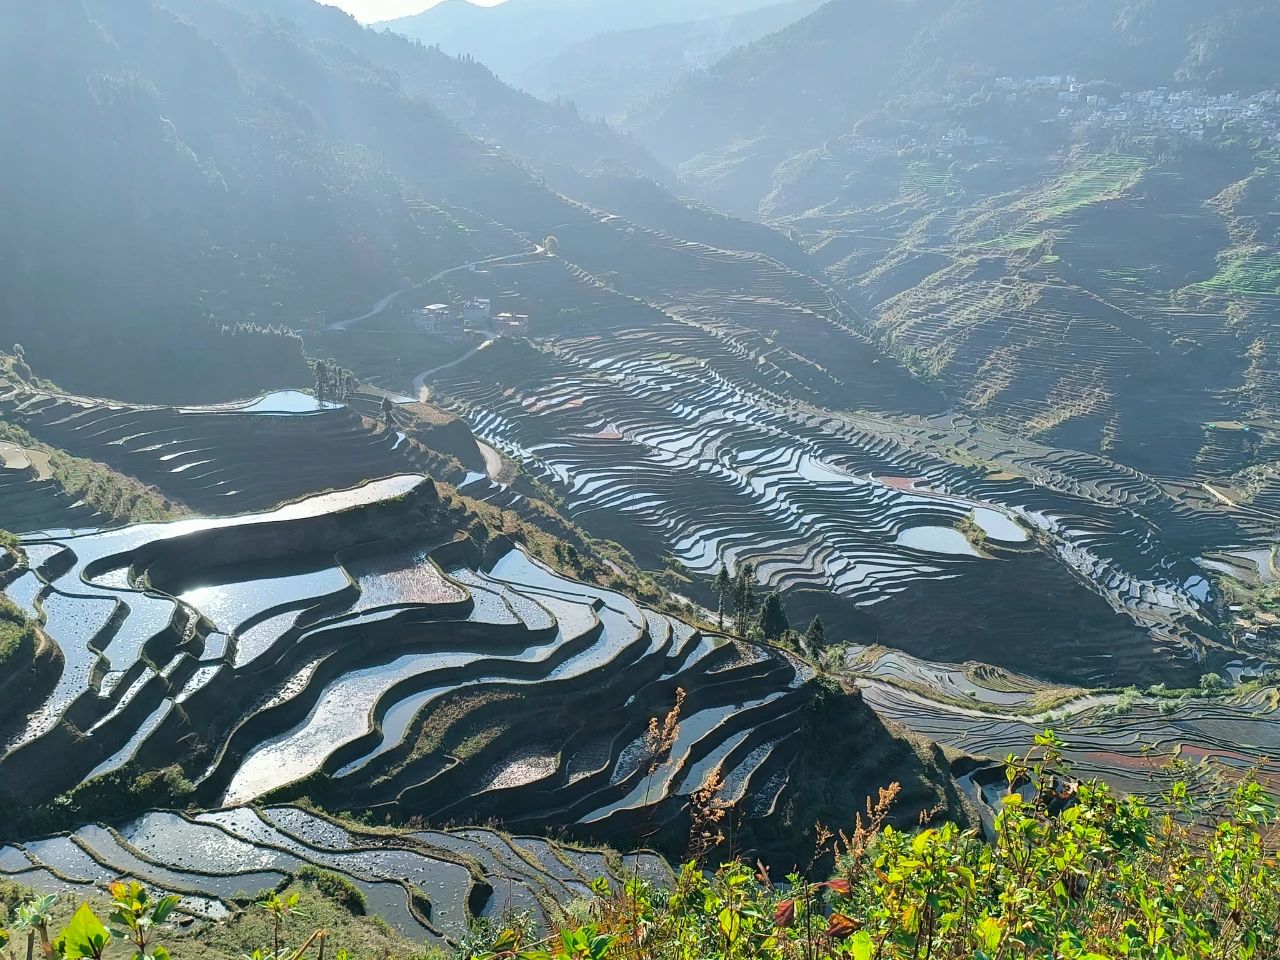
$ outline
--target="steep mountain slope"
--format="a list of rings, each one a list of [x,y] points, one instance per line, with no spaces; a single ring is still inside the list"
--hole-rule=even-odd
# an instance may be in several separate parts
[[[688,79],[632,116],[637,134],[717,205],[763,221],[797,239],[876,328],[882,343],[973,417],[1062,446],[1103,453],[1141,471],[1233,485],[1236,472],[1275,458],[1271,416],[1280,401],[1269,355],[1276,315],[1272,280],[1276,241],[1256,199],[1270,192],[1277,125],[1275,79],[1258,44],[1280,34],[1274,5],[1244,0],[1218,5],[1101,0],[1036,5],[990,0],[832,0],[814,14]]]
[[[446,0],[420,14],[386,22],[387,28],[437,46],[449,53],[474,55],[505,79],[514,79],[534,63],[556,54],[571,44],[599,34],[702,19],[715,19],[767,6],[777,0],[700,0],[696,5],[680,0],[651,0],[642,4],[626,0],[511,0],[493,7],[481,7],[462,0]]]
[[[781,29],[820,6],[823,0],[790,0],[718,19],[702,19],[599,34],[571,43],[514,74],[512,80],[542,97],[568,99],[587,115],[614,117],[660,93],[686,72],[710,66],[734,49]]]
[[[538,167],[559,166],[589,170],[603,160],[620,163],[646,175],[668,180],[671,175],[640,146],[602,123],[584,121],[572,105],[549,103],[513,88],[498,79],[490,69],[471,57],[456,57],[383,28],[365,28],[343,11],[308,0],[233,0],[246,14],[280,18],[292,22],[309,38],[343,46],[399,77],[400,90],[407,95],[425,97],[468,134],[496,143]],[[202,4],[175,5],[194,18],[201,17]]]
[[[11,173],[0,186],[8,225],[2,246],[0,329],[7,341],[23,341],[31,366],[75,390],[131,396],[232,396],[263,383],[289,383],[307,377],[299,343],[256,385],[243,374],[252,364],[220,334],[224,322],[294,323],[319,310],[341,310],[370,302],[406,275],[476,255],[465,229],[452,213],[420,203],[421,193],[390,172],[373,131],[383,124],[406,141],[417,138],[412,167],[418,182],[438,186],[436,197],[493,171],[519,184],[526,176],[465,136],[425,102],[407,100],[396,91],[393,76],[365,69],[280,30],[245,23],[230,7],[207,5],[240,30],[236,44],[220,44],[156,4],[60,3],[24,6],[0,23],[1,116],[17,132],[5,157]],[[145,356],[146,384],[136,375]]]
[[[280,332],[318,314],[357,315],[385,294],[445,267],[528,248],[509,228],[543,232],[573,214],[514,156],[521,153],[546,166],[611,159],[661,177],[663,172],[642,152],[607,129],[508,89],[475,63],[456,61],[394,36],[365,31],[346,16],[318,6],[278,3],[273,10],[297,14],[300,23],[260,15],[258,8],[206,0],[120,4],[65,0],[23,8],[1,24],[0,115],[16,132],[1,193],[9,227],[0,243],[1,337],[22,343],[33,368],[76,391],[141,399],[222,400],[272,386],[307,383],[301,340]],[[437,97],[481,135],[509,140],[511,153],[467,135],[423,94]],[[145,379],[136,375],[143,355],[152,366]]]
[[[943,9],[943,0],[900,3],[896,0],[834,0],[788,28],[734,53],[704,72],[686,77],[671,91],[629,118],[629,123],[645,143],[670,162],[682,162],[716,148],[766,142],[777,161],[830,132],[844,131],[883,100],[897,63],[918,31]]]
[[[748,211],[758,200],[778,163],[849,131],[894,99],[898,104],[936,94],[949,79],[1072,73],[1142,87],[1178,81],[1209,84],[1218,89],[1256,89],[1274,82],[1263,40],[1280,27],[1280,12],[1258,0],[1235,0],[1211,7],[1192,3],[1154,4],[1132,0],[1072,0],[1059,4],[1029,4],[1011,0],[831,0],[813,14],[685,79],[628,118],[627,126],[664,161],[679,166],[722,203]]]

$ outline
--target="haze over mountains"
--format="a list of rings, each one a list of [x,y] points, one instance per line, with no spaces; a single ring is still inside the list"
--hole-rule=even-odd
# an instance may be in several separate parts
[[[570,99],[588,116],[612,116],[655,95],[686,72],[710,65],[736,46],[753,41],[792,22],[818,6],[818,0],[708,0],[694,4],[665,0],[637,4],[624,0],[511,0],[494,7],[481,7],[462,0],[447,0],[419,14],[380,25],[440,48],[449,54],[474,56],[506,81],[544,97]]]
[[[345,14],[303,0],[263,3],[145,2],[129,10],[90,1],[24,6],[4,23],[5,110],[42,136],[15,141],[3,189],[11,227],[6,236],[4,337],[23,341],[34,361],[84,389],[128,392],[130,347],[119,332],[155,337],[166,359],[157,375],[188,383],[186,365],[195,361],[185,337],[203,344],[211,325],[249,321],[265,326],[375,299],[389,284],[469,247],[463,227],[439,203],[532,213],[529,203],[506,204],[503,195],[526,192],[550,212],[559,206],[518,158],[540,167],[580,164],[585,170],[608,158],[661,177],[662,169],[624,136],[506,87],[479,65],[361,28]],[[50,42],[63,36],[56,54],[34,53],[33,37]],[[35,311],[59,316],[58,322],[27,326]],[[112,368],[124,377],[103,382]]]

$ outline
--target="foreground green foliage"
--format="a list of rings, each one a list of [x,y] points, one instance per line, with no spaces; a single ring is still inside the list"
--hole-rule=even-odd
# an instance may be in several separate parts
[[[8,902],[7,930],[0,925],[0,959],[11,960],[28,957],[109,960],[164,960],[168,958],[199,958],[203,960],[271,960],[343,958],[396,958],[423,960],[433,955],[395,933],[379,919],[360,915],[339,891],[329,890],[321,879],[300,876],[284,890],[262,892],[256,902],[246,901],[247,909],[225,922],[189,924],[174,911],[180,910],[178,897],[157,897],[136,883],[113,883],[105,899],[76,904],[71,898],[19,896],[0,881],[0,924]]]
[[[496,937],[487,956],[540,960],[694,960],[811,960],[846,957],[855,960],[1010,960],[1018,958],[1189,960],[1280,956],[1280,880],[1269,830],[1274,809],[1255,781],[1245,781],[1219,816],[1194,811],[1186,789],[1178,785],[1157,801],[1119,797],[1102,783],[1073,783],[1048,773],[1060,767],[1059,741],[1048,734],[1040,739],[1037,763],[1009,763],[1009,789],[990,844],[949,824],[906,833],[883,824],[896,790],[886,790],[851,835],[833,838],[837,876],[816,884],[794,873],[782,887],[743,861],[729,862],[710,874],[693,862],[684,867],[672,892],[657,891],[638,879],[617,893],[600,886],[585,923],[570,925],[551,939],[525,945],[514,928]]]
[[[135,960],[169,960],[170,954],[164,946],[155,943],[156,928],[166,920],[181,900],[176,896],[153,897],[141,884],[118,882],[110,885],[111,907],[109,917],[110,927],[105,926],[88,904],[82,904],[62,930],[56,936],[50,931],[57,897],[45,896],[18,906],[9,931],[0,930],[0,948],[14,939],[25,940],[25,955],[30,959],[38,946],[42,956],[64,958],[68,960],[103,960],[113,941],[128,945],[125,953]]]
[[[722,811],[711,797],[694,797],[690,848],[695,858],[684,866],[670,891],[636,876],[618,890],[598,879],[589,900],[571,905],[549,936],[523,915],[502,926],[483,920],[456,953],[459,960],[1017,960],[1036,958],[1068,960],[1260,960],[1280,956],[1280,871],[1275,860],[1274,806],[1255,779],[1245,778],[1221,808],[1198,810],[1181,782],[1155,800],[1119,796],[1098,782],[1078,783],[1062,776],[1061,741],[1046,733],[1029,756],[1007,764],[1007,788],[990,843],[949,823],[908,832],[886,825],[898,785],[883,790],[848,835],[818,830],[819,844],[809,868],[776,883],[763,868],[735,858],[710,871],[700,861],[721,842]],[[266,892],[253,909],[227,923],[185,932],[165,922],[178,900],[150,894],[136,883],[113,883],[107,923],[85,904],[54,935],[55,897],[13,903],[7,932],[0,935],[11,956],[148,960],[190,956],[225,957],[229,932],[253,960],[323,960],[335,924],[341,924],[346,950],[334,943],[331,957],[425,956],[360,915],[364,903],[321,870],[282,891]],[[815,883],[805,874],[831,855],[835,868],[830,879]]]

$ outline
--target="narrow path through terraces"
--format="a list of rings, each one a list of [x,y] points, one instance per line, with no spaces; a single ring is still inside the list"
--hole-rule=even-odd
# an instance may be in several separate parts
[[[456,359],[426,370],[417,375],[413,380],[412,394],[422,400],[428,399],[425,381],[435,374],[454,367],[466,361],[479,352],[487,348],[495,341],[491,338],[474,347]]]
[[[410,288],[402,288],[389,294],[381,299],[365,314],[330,324],[329,329],[335,331],[347,330],[353,324],[373,317],[385,311],[396,299]]]

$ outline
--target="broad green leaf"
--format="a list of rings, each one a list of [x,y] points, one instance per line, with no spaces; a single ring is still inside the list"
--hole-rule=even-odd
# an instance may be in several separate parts
[[[94,960],[101,957],[111,939],[111,935],[94,914],[87,904],[83,904],[63,931],[60,938],[63,948],[64,960],[80,960],[85,957]]]
[[[510,951],[515,948],[518,942],[518,934],[512,929],[508,928],[503,930],[497,937],[492,945],[492,951],[499,953]]]
[[[848,941],[848,947],[852,960],[870,960],[874,948],[874,944],[870,935],[866,930],[856,932]]]
[[[1002,926],[998,920],[989,916],[983,918],[977,925],[976,932],[986,952],[991,955],[998,949],[1003,932]]]
[[[171,895],[163,898],[155,905],[150,919],[152,923],[162,923],[178,905],[180,898],[177,896]]]
[[[728,906],[720,911],[718,918],[720,928],[731,944],[736,941],[740,930],[741,920],[737,913]]]

